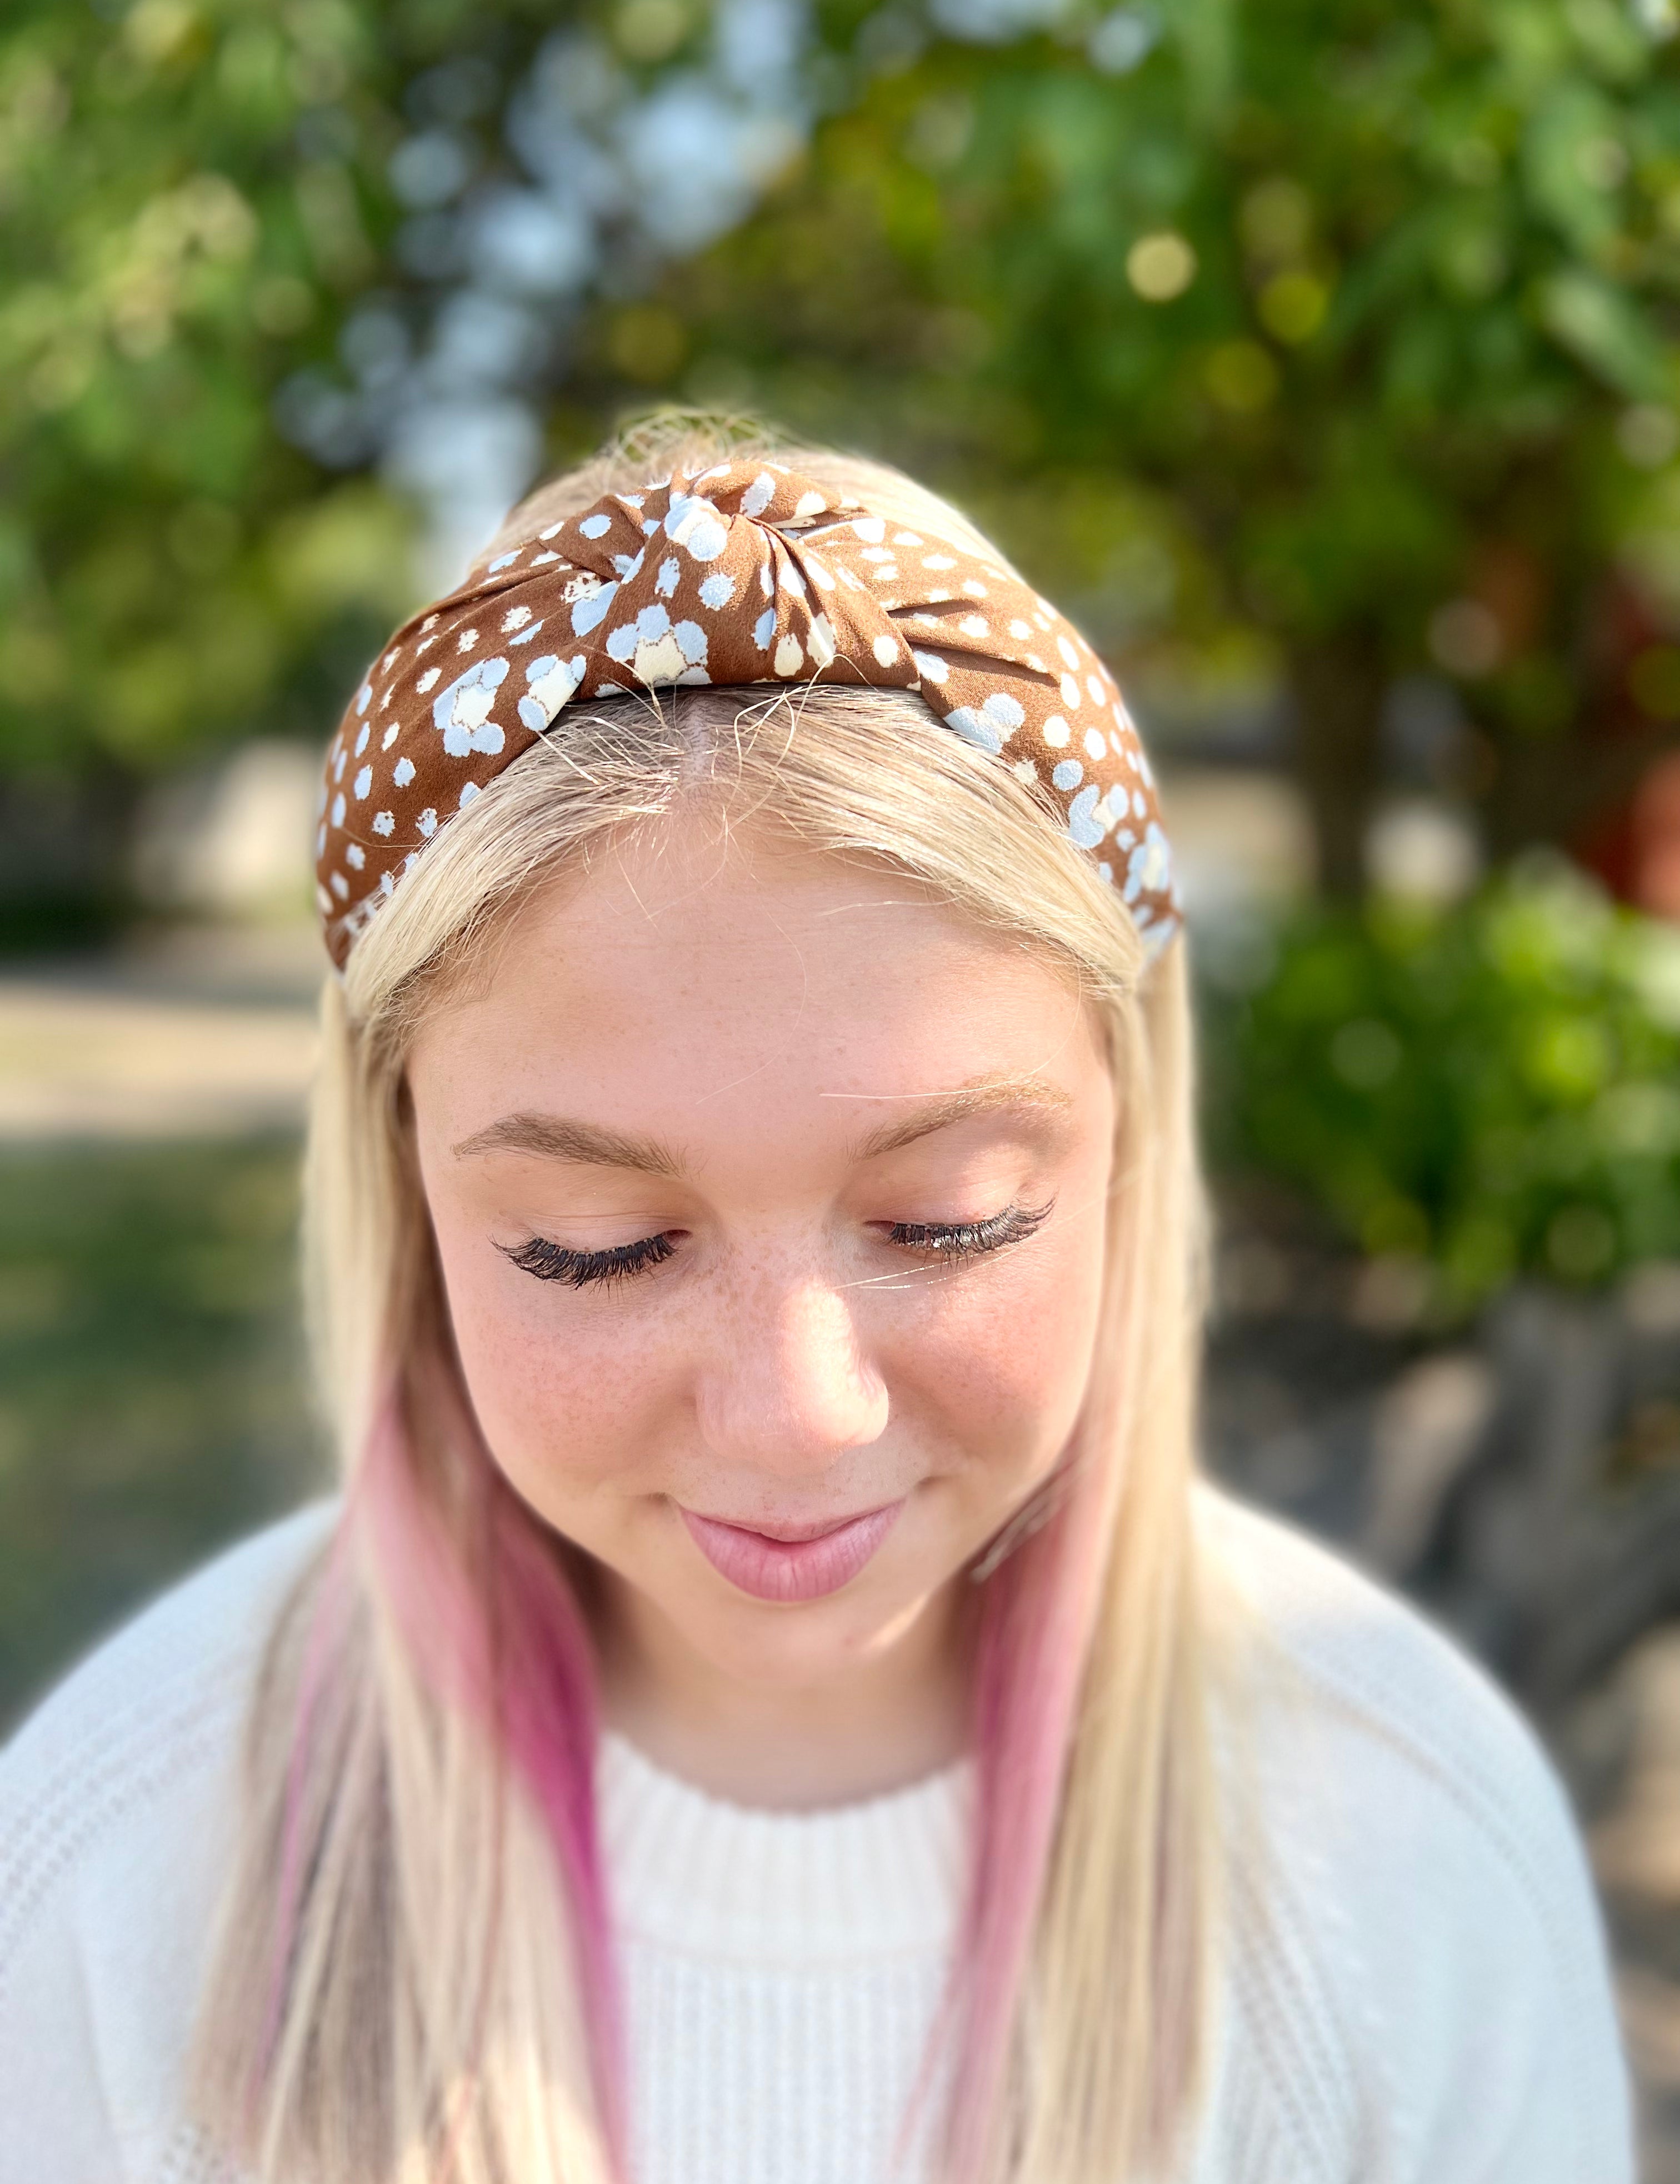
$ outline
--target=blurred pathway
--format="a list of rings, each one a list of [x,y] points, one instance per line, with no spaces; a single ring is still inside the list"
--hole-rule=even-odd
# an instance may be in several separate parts
[[[300,1125],[314,1052],[313,989],[320,963],[313,935],[175,935],[167,945],[58,966],[31,966],[0,977],[0,1139],[14,1142],[79,1137],[142,1139],[218,1136]]]

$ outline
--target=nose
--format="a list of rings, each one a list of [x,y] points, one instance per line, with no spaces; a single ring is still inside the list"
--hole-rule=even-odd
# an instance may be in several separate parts
[[[859,1346],[857,1328],[844,1294],[809,1276],[778,1280],[765,1273],[751,1280],[719,1312],[696,1393],[701,1434],[713,1454],[777,1477],[798,1479],[825,1472],[843,1451],[876,1440],[885,1428],[889,1407],[886,1385]]]

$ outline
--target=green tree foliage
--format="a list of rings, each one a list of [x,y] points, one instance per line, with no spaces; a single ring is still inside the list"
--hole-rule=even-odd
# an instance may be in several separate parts
[[[1563,834],[1622,788],[1680,715],[1679,659],[1660,642],[1680,608],[1673,563],[1677,288],[1680,288],[1680,78],[1668,16],[1603,0],[1273,0],[1265,8],[1186,0],[1092,16],[1063,9],[1049,34],[993,46],[924,39],[904,15],[831,20],[835,105],[797,175],[700,267],[673,273],[664,300],[683,337],[665,343],[816,426],[885,442],[968,488],[1049,582],[1060,582],[1162,707],[1273,666],[1291,689],[1330,883],[1351,888],[1381,758],[1383,692],[1405,670],[1442,671],[1461,686],[1478,731],[1452,754],[1453,786],[1481,798],[1496,848]]]
[[[381,134],[377,107],[353,126],[308,128],[370,74],[370,26],[359,12],[332,3],[286,11],[159,0],[106,12],[49,1],[10,10],[0,54],[0,763],[12,774],[142,771],[242,731],[319,718],[325,693],[403,593],[401,515],[361,485],[328,476],[287,448],[275,429],[271,395],[298,354],[330,343],[347,298],[377,275],[383,237],[358,164]]]
[[[654,21],[629,33],[637,61],[591,31],[589,7],[506,0],[19,0],[0,30],[0,808],[21,786],[56,783],[120,812],[142,777],[256,731],[321,734],[372,647],[431,572],[415,565],[419,511],[392,481],[393,440],[405,423],[426,451],[540,399],[554,344],[595,263],[584,209],[603,201],[604,151],[572,131],[570,169],[547,199],[529,183],[569,106],[613,119],[620,103],[655,86],[673,43]],[[635,223],[624,220],[609,284],[646,279]],[[20,827],[0,809],[0,893],[14,877]],[[499,192],[506,219],[497,264],[474,221]]]

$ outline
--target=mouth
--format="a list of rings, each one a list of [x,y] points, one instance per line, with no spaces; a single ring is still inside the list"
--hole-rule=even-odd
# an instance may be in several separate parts
[[[884,1541],[905,1504],[902,1499],[853,1517],[817,1524],[743,1525],[704,1515],[676,1505],[691,1537],[715,1570],[740,1591],[754,1598],[780,1604],[794,1604],[820,1598],[837,1591],[859,1574]]]

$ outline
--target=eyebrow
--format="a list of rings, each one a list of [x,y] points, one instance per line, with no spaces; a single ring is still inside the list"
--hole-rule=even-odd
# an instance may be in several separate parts
[[[523,1152],[572,1163],[620,1167],[676,1179],[684,1173],[683,1164],[672,1152],[654,1139],[570,1118],[520,1112],[503,1117],[452,1147],[454,1157],[465,1158],[499,1151]]]
[[[576,1164],[613,1167],[680,1180],[687,1172],[682,1160],[658,1140],[564,1117],[520,1112],[503,1117],[453,1146],[454,1157],[468,1158],[499,1151],[521,1152]],[[853,1159],[876,1159],[952,1125],[987,1115],[1010,1115],[1025,1121],[1066,1112],[1073,1104],[1065,1090],[1037,1078],[971,1085],[920,1100],[913,1112],[870,1132],[852,1150]],[[895,1097],[898,1095],[829,1094],[829,1098]]]
[[[1043,1121],[1067,1113],[1074,1104],[1069,1094],[1060,1087],[1038,1077],[971,1084],[919,1100],[914,1111],[898,1121],[885,1123],[865,1137],[854,1150],[854,1158],[877,1158],[954,1124],[987,1115],[1007,1116],[1023,1122]],[[871,1095],[829,1095],[833,1097]]]

